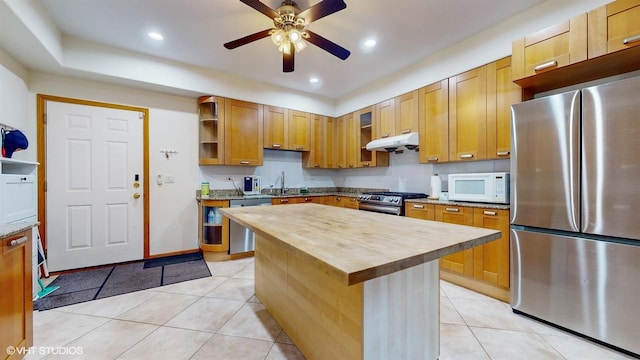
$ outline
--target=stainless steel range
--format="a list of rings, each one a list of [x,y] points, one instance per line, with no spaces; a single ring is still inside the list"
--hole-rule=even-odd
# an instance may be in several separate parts
[[[365,192],[359,196],[359,210],[363,210],[391,214],[393,215],[404,216],[404,200],[409,199],[427,198],[427,194],[419,193],[395,192]]]

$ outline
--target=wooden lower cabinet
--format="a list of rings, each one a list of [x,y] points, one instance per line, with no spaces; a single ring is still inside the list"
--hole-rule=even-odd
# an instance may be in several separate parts
[[[31,229],[1,239],[0,274],[0,281],[2,292],[0,299],[0,348],[3,352],[11,347],[26,350],[33,345],[33,329],[32,258]],[[8,359],[18,359],[24,357],[24,352],[17,351],[13,354],[4,353],[3,358]]]
[[[502,231],[502,238],[483,245],[444,257],[440,261],[440,278],[509,303],[510,270],[509,265],[509,210],[482,208],[475,208],[463,206],[439,205],[407,202],[405,206],[405,216],[426,220],[433,220],[492,229]]]
[[[464,225],[473,226],[473,208],[459,206],[445,205],[435,205],[435,220],[443,222]],[[457,273],[469,276],[473,276],[473,249],[469,249],[440,258],[440,268]]]
[[[343,196],[335,196],[334,201],[334,206],[343,207],[345,208],[358,209],[359,207],[358,197]]]
[[[272,205],[296,204],[299,203],[315,203],[327,205],[333,205],[333,196],[293,196],[295,197],[276,198],[272,198]]]
[[[210,261],[228,259],[229,241],[229,219],[218,213],[219,209],[229,207],[229,200],[200,200],[199,213],[199,246],[203,253],[205,258]]]

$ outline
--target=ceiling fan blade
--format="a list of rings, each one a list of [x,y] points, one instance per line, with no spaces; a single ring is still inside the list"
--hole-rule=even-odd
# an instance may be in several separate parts
[[[290,49],[289,54],[287,54],[283,52],[283,72],[293,72],[294,70],[294,60],[295,48],[293,44],[294,43],[290,43]]]
[[[301,12],[297,17],[305,19],[305,23],[308,24],[321,18],[339,11],[346,8],[346,3],[342,0],[325,0]]]
[[[269,36],[271,29],[267,29],[238,39],[233,41],[228,42],[224,44],[224,47],[228,49],[234,49],[238,47]]]
[[[350,51],[333,42],[306,29],[304,31],[310,35],[306,40],[315,45],[330,53],[335,56],[345,61],[350,55]]]
[[[243,3],[262,13],[268,17],[272,19],[279,15],[275,10],[267,6],[260,1],[258,0],[239,0]]]

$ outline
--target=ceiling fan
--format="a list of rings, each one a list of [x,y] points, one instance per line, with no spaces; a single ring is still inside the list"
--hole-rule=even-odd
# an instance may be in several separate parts
[[[255,9],[273,20],[275,28],[265,30],[225,43],[224,47],[228,49],[234,49],[238,47],[264,38],[269,37],[283,54],[283,72],[294,72],[294,53],[303,49],[306,45],[305,40],[317,46],[343,60],[349,57],[350,51],[325,38],[304,28],[312,22],[346,8],[344,0],[324,0],[305,10],[301,11],[293,0],[286,0],[275,10],[267,6],[258,0],[239,0],[243,3]]]

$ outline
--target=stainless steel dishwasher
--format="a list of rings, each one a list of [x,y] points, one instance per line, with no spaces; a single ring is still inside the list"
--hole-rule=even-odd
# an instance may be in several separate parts
[[[254,232],[232,220],[230,220],[229,249],[229,254],[233,254],[254,251],[255,247],[255,236]],[[271,206],[271,198],[250,198],[248,199],[244,199],[230,200],[230,208],[253,206]]]

